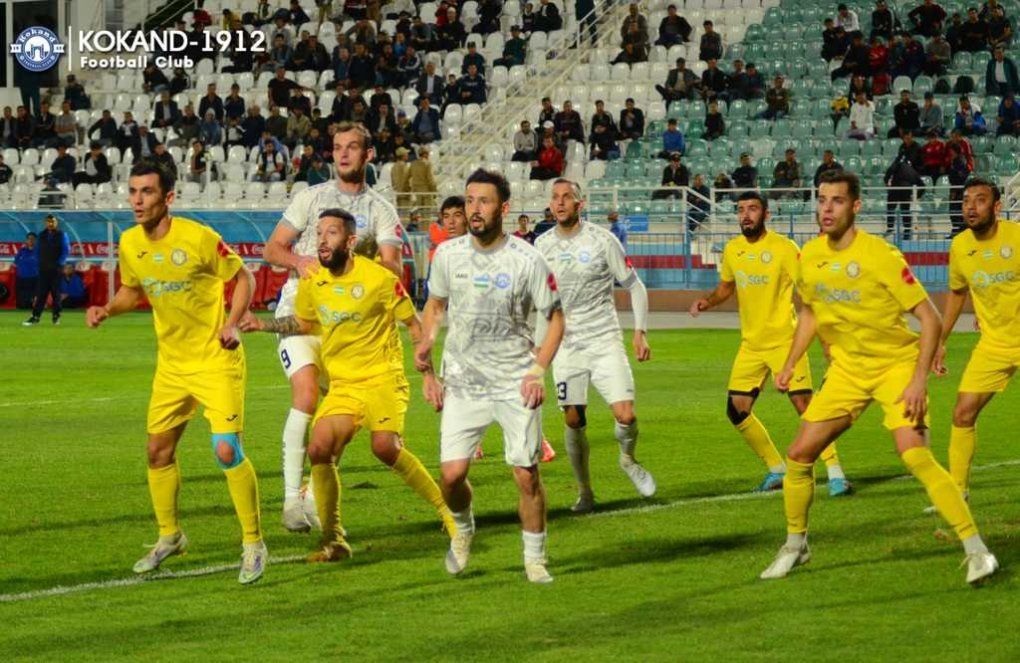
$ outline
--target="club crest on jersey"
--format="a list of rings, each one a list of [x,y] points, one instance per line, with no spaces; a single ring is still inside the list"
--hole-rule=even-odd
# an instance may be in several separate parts
[[[767,251],[763,251],[761,255],[761,260],[763,264],[769,264],[772,260],[772,256],[771,252]]]
[[[1000,254],[1001,258],[1006,259],[1010,259],[1014,254],[1012,247],[1008,245],[1005,245],[1000,248]]]
[[[187,253],[183,250],[175,248],[171,254],[171,260],[173,264],[179,267],[187,263],[188,258]]]
[[[851,278],[857,278],[860,274],[860,265],[856,261],[852,261],[847,264],[846,271],[847,275]]]
[[[578,256],[578,261],[583,264],[588,264],[591,260],[591,254],[587,251],[581,251]]]
[[[360,299],[364,296],[364,286],[359,283],[352,286],[351,291],[351,297],[357,300]]]
[[[473,283],[474,287],[480,290],[488,290],[490,283],[490,278],[488,274],[482,274],[474,276]]]
[[[495,279],[495,284],[496,288],[503,290],[509,288],[511,284],[511,276],[507,273],[499,273]]]
[[[368,221],[366,216],[362,214],[357,214],[355,216],[356,226],[358,230],[363,229],[368,227]]]

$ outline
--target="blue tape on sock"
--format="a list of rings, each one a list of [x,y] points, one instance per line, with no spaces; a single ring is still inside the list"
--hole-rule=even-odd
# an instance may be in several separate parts
[[[234,468],[241,464],[245,458],[241,446],[240,438],[237,433],[226,433],[216,434],[215,432],[212,436],[212,449],[217,463],[221,469],[225,470]],[[216,451],[221,443],[225,443],[231,447],[234,453],[232,462],[228,464],[222,462]]]

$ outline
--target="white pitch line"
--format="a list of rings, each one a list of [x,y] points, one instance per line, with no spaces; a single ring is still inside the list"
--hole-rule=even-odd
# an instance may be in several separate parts
[[[238,569],[239,564],[223,564],[196,569],[179,571],[167,571],[148,576],[138,576],[66,586],[58,586],[46,589],[12,594],[0,594],[0,603],[11,603],[28,601],[96,590],[135,586],[155,581],[207,576]],[[765,493],[746,492],[676,500],[671,502],[593,513],[584,518],[595,518],[648,513],[689,505],[770,499],[783,494],[778,490]],[[972,471],[983,471],[1020,465],[1020,458],[973,467]],[[277,558],[270,558],[270,565],[287,564],[305,560],[305,555],[293,555]],[[903,480],[912,478],[912,474],[892,477],[892,480]]]

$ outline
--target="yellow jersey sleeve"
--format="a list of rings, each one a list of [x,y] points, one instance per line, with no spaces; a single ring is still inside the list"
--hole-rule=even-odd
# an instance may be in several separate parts
[[[223,241],[219,234],[212,230],[206,228],[203,234],[201,246],[202,250],[202,261],[210,273],[224,282],[229,281],[235,277],[239,270],[243,268],[243,263],[239,256]]]
[[[914,275],[901,252],[892,246],[888,246],[888,251],[876,251],[876,262],[878,279],[886,288],[903,310],[910,311],[928,298],[927,292]]]
[[[966,250],[961,246],[963,234],[954,239],[949,250],[949,289],[955,292],[959,292],[968,289],[969,285],[968,279],[961,266],[960,254],[961,250]]]
[[[406,321],[412,318],[416,315],[416,310],[406,290],[400,280],[393,276],[391,277],[392,285],[388,289],[388,296],[387,309],[391,311],[395,319],[401,321]]]
[[[720,278],[723,281],[729,282],[731,283],[735,281],[735,276],[732,264],[732,243],[728,242],[724,248],[721,267]]]
[[[301,278],[298,282],[298,287],[294,303],[294,313],[296,317],[305,320],[318,322],[318,317],[316,313],[316,307],[314,299],[314,282],[318,274],[318,272],[309,278]]]
[[[782,265],[784,271],[794,286],[799,288],[799,266],[800,250],[796,243],[792,240],[787,240],[786,247],[788,249],[783,252]]]
[[[129,234],[125,233],[122,237],[118,250],[119,252],[118,263],[121,280],[122,285],[133,288],[138,288],[142,283],[130,263],[129,257],[134,250]]]

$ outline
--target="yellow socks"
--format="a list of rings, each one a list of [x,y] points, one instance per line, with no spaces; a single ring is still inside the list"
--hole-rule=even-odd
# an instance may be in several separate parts
[[[969,487],[969,480],[976,444],[976,430],[973,426],[964,428],[952,426],[949,448],[949,473],[961,491],[967,491]]]
[[[907,450],[900,456],[909,470],[924,486],[931,501],[939,512],[962,540],[974,535],[978,532],[972,516],[960,490],[947,471],[937,463],[928,447],[915,447]]]
[[[246,458],[235,467],[224,471],[233,504],[242,528],[244,543],[256,543],[262,540],[257,477],[250,460]]]
[[[322,525],[323,541],[326,545],[344,540],[342,534],[340,500],[341,488],[337,469],[334,463],[312,464],[311,468],[312,486],[319,517]]]
[[[787,457],[786,461],[787,469],[783,484],[784,505],[787,522],[787,530],[789,534],[797,534],[806,532],[808,527],[808,516],[813,499],[815,483],[814,472],[814,465],[800,463]]]
[[[168,537],[176,535],[180,530],[178,516],[178,498],[181,481],[179,462],[175,459],[174,463],[165,467],[155,469],[149,468],[147,474],[149,490],[161,537]]]
[[[410,487],[421,497],[434,506],[442,519],[448,533],[452,537],[456,530],[450,511],[447,507],[437,484],[417,457],[405,447],[400,450],[396,460],[391,469]]]
[[[767,431],[757,417],[751,412],[741,423],[735,426],[737,430],[752,449],[762,460],[771,471],[775,471],[783,466],[783,460]]]

